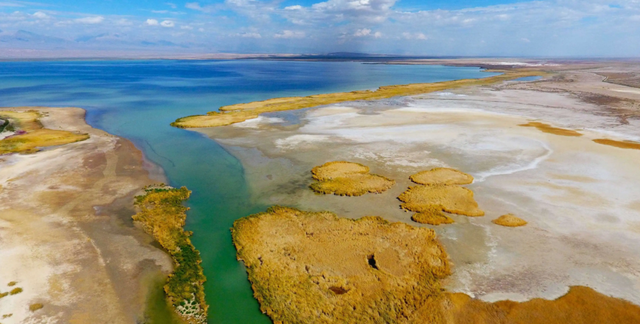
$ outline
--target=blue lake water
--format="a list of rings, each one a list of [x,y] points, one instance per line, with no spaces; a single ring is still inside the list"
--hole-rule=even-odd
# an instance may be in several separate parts
[[[496,74],[481,72],[479,68],[459,67],[365,64],[350,62],[226,61],[55,61],[51,62],[0,62],[0,106],[26,106],[79,107],[87,109],[87,121],[92,126],[131,140],[148,158],[163,168],[171,185],[188,187],[193,193],[188,205],[187,229],[195,232],[192,241],[201,253],[207,282],[205,288],[210,310],[209,323],[270,323],[269,319],[259,311],[259,307],[254,298],[243,267],[236,259],[229,229],[236,219],[264,210],[268,207],[250,201],[242,165],[219,145],[196,132],[170,127],[170,123],[179,117],[205,113],[224,105],[287,96],[370,89],[385,85],[443,81],[458,79],[487,77]]]

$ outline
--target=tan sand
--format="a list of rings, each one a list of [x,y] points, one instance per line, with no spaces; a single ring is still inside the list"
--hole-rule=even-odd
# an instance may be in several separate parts
[[[149,172],[143,168],[143,156],[130,142],[90,127],[84,121],[84,110],[75,108],[18,107],[7,110],[36,110],[43,115],[41,121],[44,127],[89,134],[90,138],[85,141],[58,146],[27,155],[12,154],[0,157],[0,256],[0,277],[7,282],[0,282],[0,293],[8,282],[16,281],[15,287],[23,289],[21,293],[4,297],[0,303],[0,314],[14,314],[9,318],[1,320],[3,324],[26,323],[132,323],[142,320],[148,290],[144,278],[155,276],[166,276],[172,269],[171,260],[164,252],[153,246],[151,237],[131,225],[133,195],[144,186],[152,183]],[[43,306],[33,312],[30,307],[39,304]]]

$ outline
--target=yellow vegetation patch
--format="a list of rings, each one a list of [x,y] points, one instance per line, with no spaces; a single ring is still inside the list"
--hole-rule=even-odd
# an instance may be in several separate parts
[[[425,211],[417,213],[412,216],[412,220],[419,223],[433,225],[451,224],[454,223],[453,219],[446,215],[438,208],[432,208],[428,210],[430,211]]]
[[[462,185],[471,184],[474,179],[471,175],[465,173],[454,169],[448,168],[436,168],[429,170],[420,172],[411,176],[410,179],[414,182],[418,184],[427,185]]]
[[[312,170],[313,178],[319,182],[313,183],[310,187],[314,192],[325,194],[332,194],[344,196],[360,196],[369,193],[380,193],[386,191],[395,184],[395,181],[379,175],[369,174],[369,168],[361,164],[351,162],[339,161],[328,162],[321,166],[314,167]]]
[[[566,136],[578,137],[584,135],[574,130],[559,128],[547,124],[539,122],[530,122],[526,124],[521,124],[518,126],[529,127],[534,127],[543,132],[557,135]]]
[[[526,70],[506,70],[500,75],[479,79],[466,79],[442,82],[387,86],[383,86],[373,92],[368,90],[315,95],[304,97],[292,97],[278,98],[255,102],[220,107],[220,112],[211,112],[206,115],[191,116],[178,119],[170,125],[181,128],[191,128],[224,126],[254,118],[263,113],[270,112],[300,109],[349,101],[366,100],[377,100],[400,96],[406,96],[471,86],[487,85],[529,76],[539,76],[546,75],[546,72]]]
[[[9,126],[17,134],[0,140],[0,154],[15,153],[32,153],[37,152],[40,148],[61,145],[85,140],[89,138],[89,134],[82,134],[60,130],[45,129],[39,121],[40,115],[37,111],[0,111],[0,119],[5,119],[9,120]],[[5,126],[5,131],[9,128]]]
[[[496,219],[492,220],[492,222],[498,225],[509,227],[518,227],[522,226],[527,225],[526,221],[520,218],[519,218],[512,214],[506,214],[501,216]]]
[[[599,144],[607,145],[620,148],[629,149],[633,149],[640,150],[640,143],[635,142],[631,141],[620,141],[608,139],[594,139],[593,141]]]
[[[233,240],[238,252],[238,259],[244,262],[253,290],[262,310],[276,323],[387,323],[406,322],[413,319],[425,319],[422,323],[432,322],[443,317],[437,305],[444,298],[439,280],[451,274],[447,256],[432,230],[425,228],[415,228],[403,223],[390,223],[379,217],[365,217],[358,220],[340,218],[329,212],[310,213],[284,207],[272,207],[267,212],[237,220],[232,228]]]
[[[420,213],[424,212],[427,213],[435,208],[447,212],[462,215],[475,217],[484,215],[484,211],[480,210],[477,203],[474,199],[472,190],[466,188],[457,186],[445,186],[441,185],[429,186],[424,186],[420,185],[411,187],[397,198],[403,202],[401,206],[403,209]]]
[[[183,228],[185,224],[187,208],[183,206],[183,202],[189,198],[191,192],[184,187],[177,189],[162,185],[146,188],[146,194],[136,197],[135,205],[139,211],[132,219],[143,226],[146,232],[152,235],[173,258],[175,265],[175,269],[168,279],[164,289],[168,299],[178,313],[187,323],[194,324],[206,323],[208,305],[206,304],[203,285],[206,280],[202,270],[200,254],[192,244],[189,238],[191,232],[185,232]]]
[[[29,310],[33,312],[43,308],[44,306],[43,304],[39,303],[34,303],[36,304],[32,304],[29,306]]]
[[[640,323],[640,307],[624,300],[611,297],[601,294],[588,287],[576,286],[571,288],[567,294],[555,300],[535,299],[520,303],[511,301],[500,301],[493,303],[484,302],[460,293],[448,294],[450,302],[445,306],[449,324],[566,324],[589,323]]]

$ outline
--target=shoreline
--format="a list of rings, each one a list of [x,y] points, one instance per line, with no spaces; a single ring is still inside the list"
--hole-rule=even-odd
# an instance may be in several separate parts
[[[150,164],[130,141],[91,127],[85,121],[86,111],[79,108],[13,107],[1,110],[36,110],[45,114],[40,118],[45,128],[62,129],[89,134],[89,138],[83,141],[50,147],[31,154],[0,155],[0,233],[4,240],[0,244],[0,277],[16,283],[24,291],[14,296],[5,296],[0,304],[0,314],[14,314],[1,321],[5,324],[35,322],[85,322],[98,323],[131,322],[143,320],[149,294],[153,289],[144,278],[165,276],[174,268],[168,254],[156,247],[149,236],[133,226],[130,219],[133,214],[132,198],[141,188],[154,182],[162,174],[144,168]],[[29,311],[29,304],[42,304],[41,310]],[[4,291],[5,282],[0,282],[0,290]]]
[[[325,210],[351,218],[377,214],[390,221],[411,222],[407,213],[398,213],[394,197],[405,188],[369,197],[316,197],[306,189],[311,182],[310,168],[332,160],[352,161],[370,166],[373,173],[387,176],[398,181],[397,187],[405,186],[407,181],[403,177],[422,168],[449,166],[476,175],[482,175],[483,161],[476,160],[476,170],[461,167],[465,159],[451,159],[472,146],[458,146],[459,151],[422,144],[426,155],[417,155],[418,151],[396,148],[422,133],[441,132],[447,139],[451,121],[460,123],[460,133],[477,126],[497,124],[477,134],[488,134],[506,132],[533,138],[509,148],[531,149],[530,163],[509,172],[498,172],[508,165],[496,164],[497,169],[486,168],[486,179],[471,184],[481,207],[487,206],[491,216],[477,219],[454,217],[457,224],[435,228],[456,265],[449,288],[489,302],[507,299],[523,301],[539,298],[556,299],[566,294],[568,287],[579,285],[589,286],[604,294],[640,303],[640,296],[632,289],[638,279],[626,271],[608,269],[605,265],[635,255],[633,251],[605,246],[621,244],[612,238],[628,234],[634,240],[633,214],[638,212],[638,205],[624,194],[624,203],[586,213],[583,221],[551,213],[559,219],[542,218],[553,210],[568,210],[584,199],[593,201],[608,200],[601,207],[611,203],[607,190],[598,189],[619,178],[633,181],[638,175],[629,165],[629,157],[637,156],[638,151],[599,144],[591,140],[601,138],[636,139],[640,132],[637,127],[640,115],[626,104],[634,101],[634,93],[618,92],[623,86],[603,84],[593,71],[574,71],[567,67],[552,79],[529,82],[510,82],[414,96],[406,99],[399,107],[384,100],[371,104],[352,102],[300,110],[298,121],[288,124],[287,112],[272,112],[250,121],[228,126],[194,129],[218,142],[242,161],[255,200],[263,204],[289,206],[315,212]],[[581,174],[564,166],[572,154],[588,154],[608,161],[597,170]],[[530,223],[522,229],[529,235],[517,235],[514,230],[496,228],[491,219],[511,212],[521,215]],[[526,255],[539,252],[535,238],[550,241],[543,249],[557,251],[543,257],[556,271],[536,267]],[[601,249],[578,252],[571,250],[582,244],[597,244],[586,238],[594,225],[603,229],[591,239],[608,241]],[[520,126],[528,123],[551,121],[555,127],[569,128],[581,133],[582,137],[563,136],[563,131]],[[562,259],[577,253],[588,265],[567,265]],[[608,99],[610,103],[594,100],[591,91],[598,91],[598,96],[622,96],[620,100]],[[481,119],[465,121],[465,115],[485,113],[492,124]],[[419,123],[446,125],[439,127],[410,128]],[[535,284],[528,286],[516,279],[520,274]],[[532,197],[529,191],[545,193],[552,198]],[[444,166],[428,159],[446,157]],[[610,169],[618,171],[611,178],[602,176]],[[521,268],[509,267],[510,262],[524,262]],[[553,143],[546,151],[537,141]],[[545,206],[531,207],[536,198]],[[411,135],[392,135],[403,129]],[[386,135],[393,146],[383,145]],[[615,249],[620,253],[604,253],[608,248]],[[457,109],[465,114],[446,114]],[[573,274],[565,276],[554,275],[550,272]],[[514,120],[507,123],[501,120],[507,117]],[[509,261],[510,256],[517,256],[517,261]],[[640,268],[628,263],[628,269]],[[436,137],[430,139],[442,146]],[[598,274],[607,280],[594,278]],[[421,168],[413,164],[422,162]]]
[[[372,101],[391,98],[424,94],[434,92],[476,86],[488,85],[530,76],[547,76],[549,72],[527,69],[510,70],[488,70],[484,72],[501,73],[497,75],[475,79],[461,79],[449,81],[382,86],[374,91],[364,90],[313,95],[304,97],[291,97],[275,98],[262,101],[243,103],[220,107],[218,111],[212,111],[204,115],[197,115],[178,118],[171,126],[182,128],[204,128],[226,126],[257,118],[264,113],[302,109],[335,104],[344,102],[363,101]]]

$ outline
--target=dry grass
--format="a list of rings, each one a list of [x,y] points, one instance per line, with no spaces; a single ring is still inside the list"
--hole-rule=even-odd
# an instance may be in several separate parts
[[[524,220],[520,218],[519,218],[512,214],[506,214],[501,216],[496,219],[492,220],[493,223],[499,225],[507,227],[518,227],[523,226],[529,224]]]
[[[32,153],[37,152],[40,148],[67,144],[82,141],[89,138],[89,134],[81,134],[68,131],[45,129],[39,121],[40,115],[37,111],[0,111],[0,118],[7,118],[16,131],[16,135],[11,136],[0,141],[0,155],[11,153]]]
[[[232,228],[233,240],[238,252],[238,259],[244,262],[256,297],[262,310],[276,323],[395,323],[416,320],[420,323],[434,322],[443,319],[439,306],[444,297],[439,281],[450,274],[447,256],[432,230],[425,228],[417,228],[401,223],[390,223],[379,217],[365,217],[358,220],[339,218],[334,214],[326,212],[310,213],[283,207],[272,207],[267,212],[237,220]]]
[[[20,293],[23,292],[23,289],[18,287],[19,288],[15,288],[13,289],[8,293],[11,295],[15,295]]]
[[[477,203],[473,197],[473,192],[469,189],[457,186],[445,186],[441,185],[431,186],[424,186],[420,185],[411,187],[397,198],[403,202],[400,208],[419,213],[427,213],[434,209],[456,214],[475,217],[484,215],[484,211],[480,210]]]
[[[164,288],[169,301],[185,321],[190,324],[201,324],[206,322],[208,305],[206,304],[203,285],[206,280],[202,270],[200,254],[192,244],[189,238],[191,232],[185,232],[183,228],[185,224],[187,207],[183,207],[183,202],[189,198],[191,192],[184,187],[177,189],[162,185],[146,188],[145,195],[137,196],[135,204],[139,211],[132,219],[138,223],[159,242],[162,247],[168,251],[175,263],[175,269],[170,275]]]
[[[449,300],[447,307],[448,324],[551,324],[616,323],[640,323],[640,307],[624,300],[611,297],[601,294],[588,287],[576,286],[571,288],[567,294],[555,300],[534,299],[521,303],[510,301],[501,301],[493,303],[484,302],[459,293],[453,294],[448,294]]]
[[[620,141],[608,139],[594,139],[593,141],[599,144],[607,145],[619,148],[628,149],[633,149],[640,150],[640,143],[635,142],[631,141]]]
[[[395,181],[379,175],[369,174],[369,168],[361,164],[343,161],[336,161],[334,162],[328,162],[321,166],[314,167],[311,171],[314,179],[319,181],[309,186],[314,192],[325,194],[333,194],[343,196],[360,196],[369,193],[380,193],[386,191],[394,185]]]
[[[410,179],[415,183],[425,185],[464,185],[473,183],[474,178],[470,175],[454,169],[448,168],[435,168],[430,170],[420,172],[411,176]]]
[[[433,225],[451,224],[454,223],[453,219],[446,215],[438,208],[433,208],[428,211],[417,213],[412,216],[412,220],[419,223]]]
[[[40,303],[36,303],[31,305],[30,304],[29,309],[32,313],[33,312],[43,308],[44,306],[44,305]]]
[[[406,96],[471,86],[487,85],[528,76],[537,76],[546,75],[545,71],[519,70],[502,70],[503,74],[491,77],[479,79],[468,79],[431,83],[424,83],[389,86],[384,86],[374,91],[368,90],[315,95],[304,97],[287,97],[221,107],[219,112],[210,112],[206,115],[200,115],[184,117],[177,120],[170,125],[181,128],[213,127],[229,125],[254,118],[265,112],[285,111],[358,100],[377,100],[400,96]]]
[[[548,124],[543,123],[539,122],[530,122],[526,124],[521,124],[518,126],[529,127],[534,127],[543,132],[558,135],[565,136],[578,137],[584,135],[573,130],[554,127]]]
[[[11,281],[13,282],[9,282],[7,285],[11,287],[12,286],[14,286],[18,283],[15,281]]]

